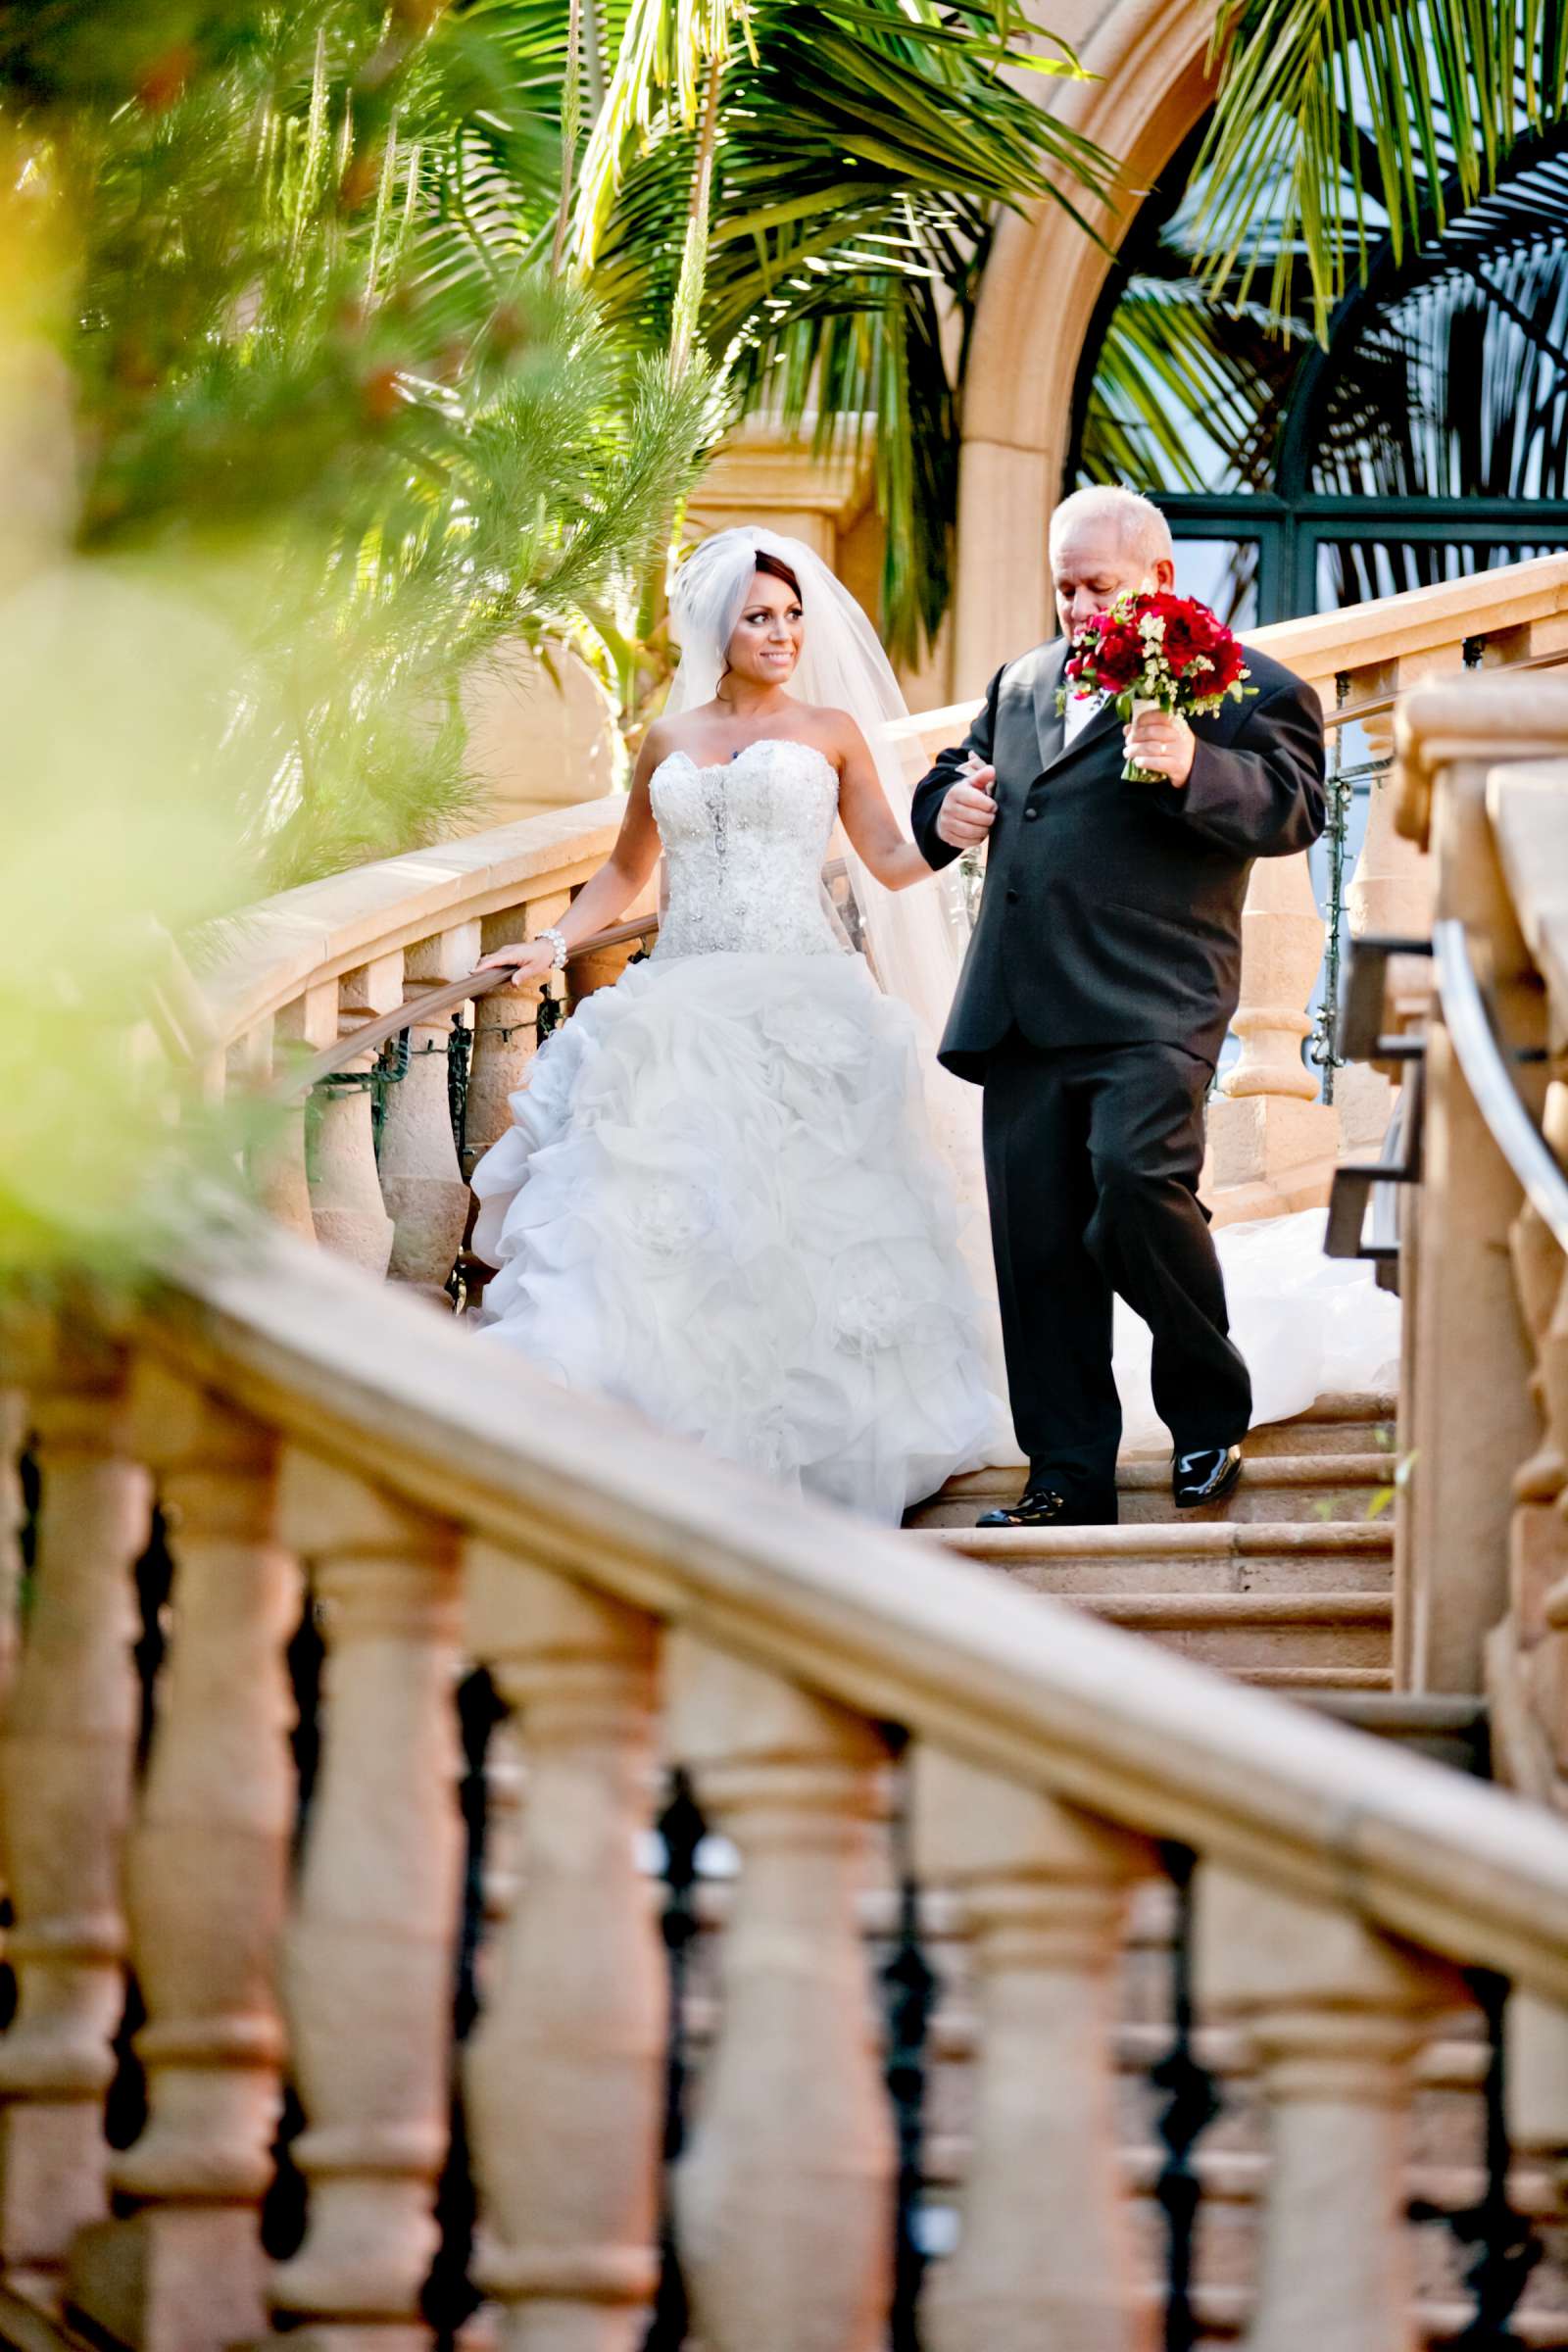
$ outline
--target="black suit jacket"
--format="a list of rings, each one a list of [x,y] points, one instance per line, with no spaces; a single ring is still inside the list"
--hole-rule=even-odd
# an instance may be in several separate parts
[[[1253,695],[1195,723],[1198,753],[1185,789],[1123,782],[1123,724],[1107,705],[1066,749],[1055,699],[1067,648],[1057,639],[998,671],[963,745],[943,753],[915,791],[911,812],[915,841],[937,869],[959,854],[935,833],[940,805],[970,751],[997,769],[997,813],[990,837],[982,906],[940,1052],[942,1063],[963,1078],[982,1081],[988,1055],[1014,1024],[1040,1048],[1168,1042],[1215,1063],[1239,997],[1242,912],[1253,858],[1300,852],[1321,834],[1326,818],[1324,737],[1317,698],[1303,682],[1260,652],[1246,651]]]

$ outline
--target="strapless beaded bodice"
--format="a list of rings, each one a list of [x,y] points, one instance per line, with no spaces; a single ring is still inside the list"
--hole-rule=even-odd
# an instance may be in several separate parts
[[[761,738],[724,765],[699,766],[682,751],[661,761],[650,783],[652,805],[665,856],[667,893],[655,959],[728,952],[815,956],[843,951],[824,907],[820,873],[837,813],[838,778],[830,761],[814,747],[793,740]]]

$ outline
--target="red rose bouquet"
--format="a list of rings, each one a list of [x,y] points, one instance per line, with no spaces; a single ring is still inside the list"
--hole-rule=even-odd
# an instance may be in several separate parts
[[[1242,700],[1250,691],[1241,643],[1205,605],[1165,592],[1121,596],[1107,612],[1095,615],[1074,634],[1056,706],[1062,710],[1075,695],[1098,693],[1109,697],[1123,720],[1131,720],[1143,709],[1153,708],[1188,718],[1212,713],[1227,700]],[[1164,779],[1129,760],[1122,773],[1128,781],[1158,782]]]

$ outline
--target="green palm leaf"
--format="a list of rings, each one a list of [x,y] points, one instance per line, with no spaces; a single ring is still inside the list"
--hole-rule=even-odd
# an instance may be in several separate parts
[[[1364,273],[1371,241],[1388,235],[1396,259],[1405,257],[1495,183],[1499,169],[1522,136],[1563,121],[1568,64],[1568,11],[1559,0],[1229,0],[1216,26],[1215,52],[1224,62],[1217,106],[1196,172],[1197,233],[1210,288],[1246,296],[1261,276],[1274,312],[1288,315],[1298,262],[1304,261],[1314,331],[1326,341],[1330,315],[1353,278]]]
[[[1011,22],[1006,6],[929,7],[924,0],[751,0],[742,30],[708,48],[721,77],[700,328],[708,351],[727,368],[743,406],[764,406],[790,425],[814,413],[822,438],[870,434],[876,501],[885,525],[884,620],[894,649],[911,655],[946,611],[956,490],[962,334],[994,219],[1004,207],[1108,193],[1113,169],[1104,156],[1001,77]],[[584,193],[578,242],[600,299],[652,346],[668,334],[686,244],[700,129],[667,66],[650,71],[634,16],[616,78],[626,82],[621,115],[640,123],[612,161],[602,144],[593,194]],[[1034,60],[1048,74],[1080,72],[1066,53]],[[956,313],[959,334],[943,336],[943,315]]]

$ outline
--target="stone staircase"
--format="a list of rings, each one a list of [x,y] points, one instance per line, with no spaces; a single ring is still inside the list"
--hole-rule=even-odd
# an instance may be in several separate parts
[[[986,1471],[956,1481],[908,1519],[908,1541],[931,1543],[1246,1681],[1292,1692],[1309,1706],[1467,1772],[1487,1771],[1486,1705],[1478,1699],[1395,1693],[1392,1687],[1394,1398],[1382,1395],[1323,1396],[1305,1415],[1250,1434],[1242,1487],[1221,1506],[1178,1514],[1170,1500],[1168,1460],[1131,1457],[1119,1469],[1121,1522],[1116,1528],[979,1531],[978,1511],[1017,1493],[1017,1473]],[[1193,2156],[1201,2190],[1194,2300],[1201,2346],[1233,2343],[1245,2330],[1252,2302],[1269,2160],[1254,2059],[1242,2033],[1199,2019],[1193,2054],[1211,2076],[1219,2109]],[[1151,2074],[1170,2050],[1175,1889],[1154,1880],[1135,1890],[1122,1960],[1114,2045],[1119,2134],[1140,2260],[1152,2306],[1165,2273],[1165,2224],[1155,2191],[1167,2156],[1158,2132],[1166,2096]],[[925,2125],[926,2239],[933,2255],[946,2252],[957,2236],[956,2189],[968,2173],[976,2040],[970,1955],[957,1905],[937,1890],[921,1895],[922,1945],[941,1986],[929,2037]],[[1437,2018],[1420,2059],[1405,2189],[1412,2204],[1454,2215],[1479,2204],[1485,2189],[1487,2043],[1476,2012]],[[1556,2184],[1542,2168],[1515,2165],[1508,2180],[1511,2205],[1537,2230],[1544,2251],[1512,2325],[1520,2346],[1568,2347],[1568,2230]],[[1415,2231],[1413,2340],[1436,2347],[1458,2335],[1475,2312],[1464,2276],[1474,2252],[1437,2219]],[[866,1936],[885,1958],[896,1932],[895,1900],[886,1886],[865,1898]]]
[[[1393,1513],[1385,1506],[1393,1475],[1394,1399],[1374,1395],[1322,1397],[1305,1415],[1250,1434],[1242,1485],[1224,1504],[1178,1514],[1170,1498],[1168,1460],[1134,1457],[1119,1472],[1121,1524],[1107,1528],[979,1530],[973,1523],[981,1509],[1017,1492],[1017,1472],[983,1471],[956,1481],[908,1518],[911,1538],[942,1544],[1034,1591],[1054,1595],[1244,1681],[1299,1692],[1388,1692],[1392,1688]]]

